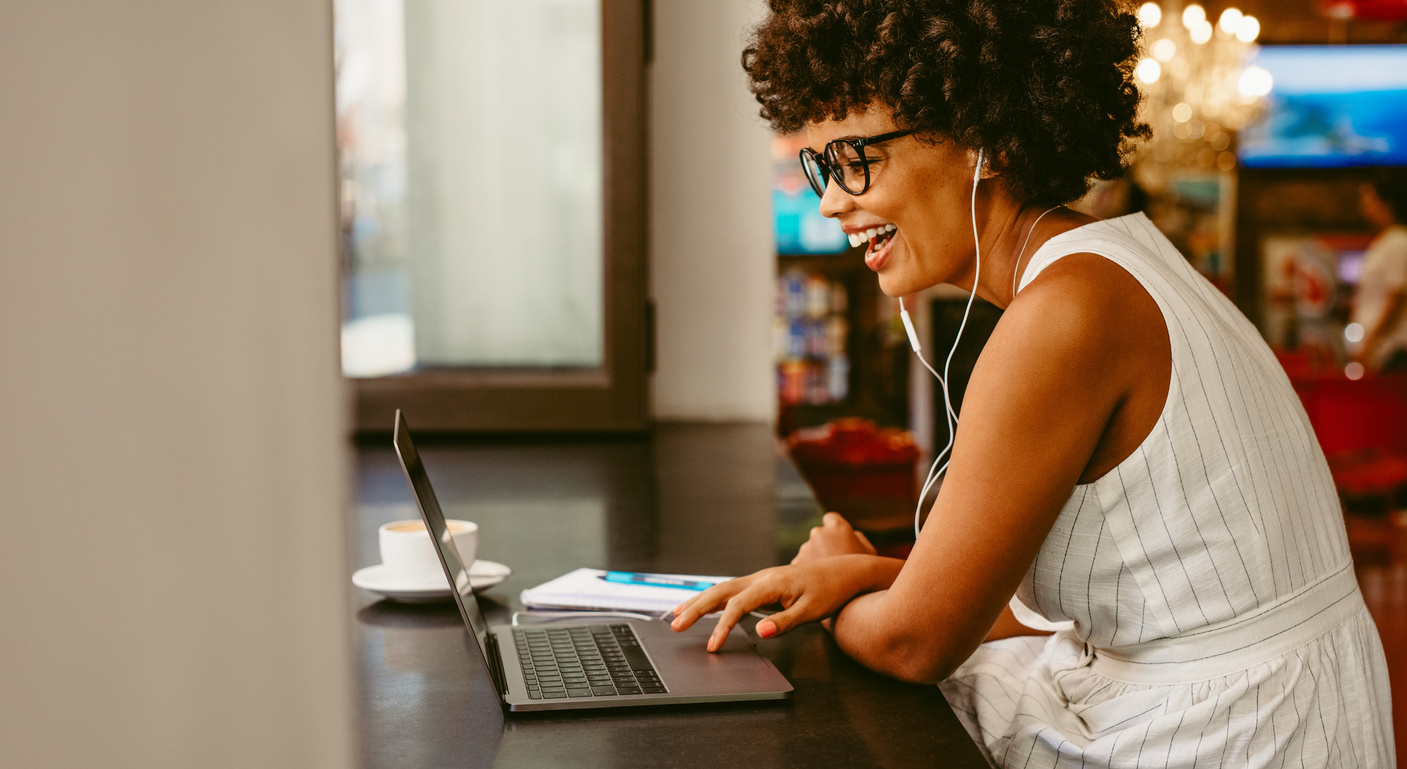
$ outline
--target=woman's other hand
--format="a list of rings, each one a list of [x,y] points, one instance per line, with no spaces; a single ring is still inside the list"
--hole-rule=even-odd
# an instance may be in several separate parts
[[[707,614],[721,610],[722,614],[706,648],[711,652],[721,648],[730,631],[744,615],[762,606],[781,603],[784,609],[757,623],[757,634],[764,638],[775,637],[801,624],[833,616],[855,596],[892,581],[894,570],[878,562],[893,560],[855,554],[770,568],[716,585],[677,607],[671,628],[682,632]]]
[[[876,555],[876,550],[863,533],[854,529],[839,513],[829,512],[824,515],[822,525],[811,529],[808,541],[802,545],[791,564],[800,564],[832,556],[853,554],[868,555]]]

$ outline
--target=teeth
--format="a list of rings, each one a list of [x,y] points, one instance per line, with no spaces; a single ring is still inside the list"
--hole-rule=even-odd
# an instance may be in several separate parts
[[[852,247],[856,247],[863,243],[874,240],[877,236],[886,234],[896,230],[896,226],[892,224],[886,224],[848,235],[849,241]]]

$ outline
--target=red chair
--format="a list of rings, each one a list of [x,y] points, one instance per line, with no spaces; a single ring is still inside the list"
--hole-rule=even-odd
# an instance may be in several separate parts
[[[1397,375],[1370,377],[1355,381],[1333,375],[1292,379],[1328,461],[1346,511],[1383,513],[1407,506],[1407,376]]]

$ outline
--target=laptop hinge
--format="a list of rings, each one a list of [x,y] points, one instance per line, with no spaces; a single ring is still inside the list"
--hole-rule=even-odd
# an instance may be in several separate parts
[[[506,673],[502,663],[499,643],[496,635],[491,630],[487,636],[487,647],[489,654],[489,669],[491,678],[501,699],[505,699],[508,693],[508,688],[506,680]]]

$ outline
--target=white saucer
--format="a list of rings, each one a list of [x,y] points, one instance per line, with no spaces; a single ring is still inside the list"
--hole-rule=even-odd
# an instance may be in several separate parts
[[[427,603],[443,601],[452,597],[447,580],[441,578],[435,581],[407,580],[388,571],[383,563],[359,569],[351,578],[356,587],[378,593],[390,599],[408,603]],[[470,582],[475,591],[485,590],[505,581],[513,572],[504,564],[480,559],[475,561],[470,570]]]

